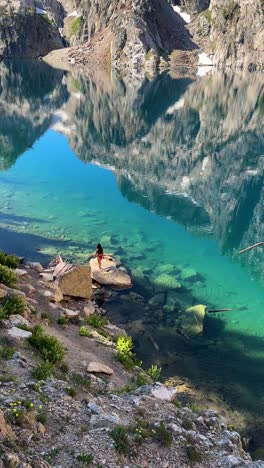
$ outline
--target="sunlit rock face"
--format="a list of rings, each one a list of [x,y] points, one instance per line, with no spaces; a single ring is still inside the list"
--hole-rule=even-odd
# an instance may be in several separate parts
[[[0,170],[6,169],[15,163],[16,159],[35,143],[34,142],[49,128],[53,119],[53,114],[58,106],[62,105],[63,101],[67,99],[67,90],[62,81],[63,77],[63,72],[59,71],[55,71],[43,63],[38,62],[32,63],[29,68],[27,62],[12,62],[4,63],[3,61],[0,65]]]
[[[151,81],[128,83],[116,79],[104,84],[95,78],[80,78],[78,83],[79,93],[73,92],[64,110],[68,115],[69,128],[65,131],[74,150],[81,159],[109,167],[115,172],[122,193],[128,198],[163,216],[184,224],[189,229],[217,238],[222,251],[235,255],[240,248],[260,240],[263,229],[263,166],[264,162],[263,113],[263,95],[261,77],[257,75],[245,75],[217,72],[201,80],[193,81],[189,78],[173,80],[166,74]],[[262,251],[255,250],[239,260],[251,263],[252,271],[260,270],[263,260]]]

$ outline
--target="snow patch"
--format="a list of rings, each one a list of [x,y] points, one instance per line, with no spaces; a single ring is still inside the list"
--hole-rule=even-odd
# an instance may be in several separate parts
[[[185,100],[183,99],[185,98],[182,98],[180,99],[173,105],[168,108],[166,114],[172,115],[170,114],[172,114],[176,111],[184,107]]]
[[[207,54],[203,52],[204,53],[202,53],[198,55],[199,59],[198,65],[199,63],[199,65],[212,66],[213,64],[212,60],[209,58]]]
[[[70,17],[74,16],[72,17],[78,17],[78,14],[76,10],[75,10],[66,16]]]
[[[47,13],[47,11],[42,9],[38,7],[36,7],[36,13],[38,14],[42,14],[40,15],[45,14]]]
[[[190,23],[191,21],[191,17],[188,13],[184,12],[182,12],[180,7],[178,6],[173,6],[174,11],[180,15],[186,23]]]

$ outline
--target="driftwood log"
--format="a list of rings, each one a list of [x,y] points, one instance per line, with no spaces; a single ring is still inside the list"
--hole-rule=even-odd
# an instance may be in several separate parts
[[[239,250],[239,254],[241,254],[247,251],[262,245],[264,244],[263,240],[262,242],[259,242],[247,247],[244,249],[240,251]]]

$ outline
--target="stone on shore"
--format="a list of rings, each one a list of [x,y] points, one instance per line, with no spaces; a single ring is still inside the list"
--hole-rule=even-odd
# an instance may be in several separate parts
[[[94,302],[87,302],[83,310],[86,317],[87,317],[94,314],[96,310],[95,304],[92,303]]]
[[[43,271],[43,266],[38,262],[28,262],[27,265],[28,265],[36,271],[40,273]]]
[[[19,325],[23,325],[29,327],[30,327],[30,325],[29,321],[22,316],[18,314],[14,314],[16,315],[10,315],[9,320],[10,324],[14,327],[18,326]]]
[[[132,281],[130,276],[125,268],[117,261],[113,259],[104,258],[102,261],[102,270],[99,269],[98,262],[96,258],[90,260],[91,273],[92,279],[102,285],[114,287],[118,289],[127,289],[132,287]]]
[[[146,394],[163,401],[173,401],[177,393],[177,388],[175,387],[168,387],[161,383],[157,382],[152,385],[144,386],[145,387],[140,387],[138,391],[139,394]]]
[[[113,375],[113,370],[109,367],[99,362],[98,362],[93,361],[88,364],[87,371],[91,373],[103,373],[109,375]]]
[[[68,296],[83,298],[91,300],[92,298],[92,287],[91,270],[90,266],[77,265],[58,279],[58,285],[63,295]]]
[[[20,340],[24,340],[31,337],[32,335],[32,333],[28,331],[18,328],[14,326],[15,327],[10,328],[7,332],[8,335],[12,338]]]
[[[18,268],[17,269],[16,267],[15,272],[18,277],[20,277],[28,275],[28,272],[26,270]]]

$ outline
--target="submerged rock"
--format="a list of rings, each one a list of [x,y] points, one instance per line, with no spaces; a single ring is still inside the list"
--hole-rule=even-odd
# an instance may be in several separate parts
[[[175,277],[171,275],[165,274],[167,273],[162,273],[154,279],[154,284],[157,286],[159,286],[166,289],[177,289],[181,288],[181,285]]]
[[[182,317],[181,327],[184,333],[188,336],[195,336],[203,333],[203,324],[205,315],[206,307],[206,306],[202,304],[199,304],[192,307],[187,308],[184,313]]]

